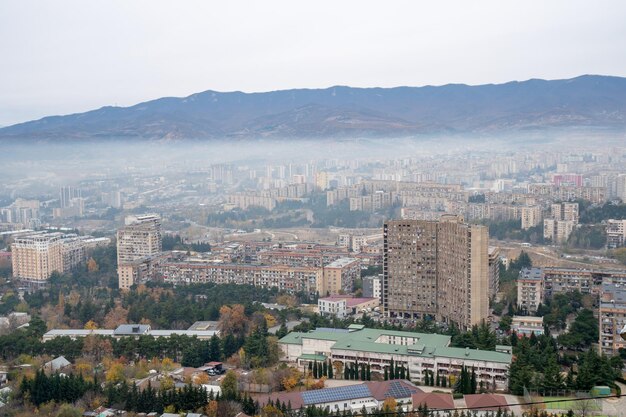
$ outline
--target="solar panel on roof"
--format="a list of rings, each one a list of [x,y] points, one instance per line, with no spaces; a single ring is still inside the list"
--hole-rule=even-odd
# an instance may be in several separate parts
[[[355,385],[353,386],[338,387],[302,392],[302,398],[305,405],[312,405],[358,398],[362,398],[371,396],[369,389],[366,385]]]
[[[385,396],[390,396],[396,398],[405,398],[410,397],[415,390],[408,387],[403,384],[399,381],[391,382],[388,390]]]

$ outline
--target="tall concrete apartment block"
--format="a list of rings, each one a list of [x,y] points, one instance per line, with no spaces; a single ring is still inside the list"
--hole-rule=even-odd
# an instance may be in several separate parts
[[[521,271],[517,280],[518,308],[523,311],[532,314],[536,312],[539,304],[543,303],[544,291],[544,280],[542,268],[526,268]]]
[[[622,220],[609,219],[606,224],[607,242],[607,248],[614,248],[621,247],[626,245],[626,219]]]
[[[13,276],[20,279],[28,281],[45,283],[53,272],[63,273],[62,234],[58,233],[53,234],[40,234],[16,238],[13,243],[11,248],[12,252],[12,264]]]
[[[544,238],[549,239],[556,243],[561,243],[567,241],[574,228],[579,223],[579,207],[578,203],[556,203],[551,205],[551,218],[544,219]]]
[[[618,355],[620,349],[626,348],[626,340],[621,338],[620,332],[626,324],[626,286],[609,281],[603,282],[600,295],[599,318],[599,344],[601,353],[607,355]]]
[[[86,261],[87,237],[81,237],[74,235],[67,235],[60,233],[37,233],[30,235],[22,236],[15,239],[11,247],[12,251],[12,261],[13,277],[37,286],[44,285],[53,272],[63,273],[70,271]]]
[[[162,251],[161,219],[158,215],[152,214],[137,216],[128,216],[125,220],[125,226],[117,231],[117,249],[118,271],[119,287],[122,289],[128,289],[136,282],[142,272],[145,273],[149,268],[151,259],[159,255]]]
[[[488,248],[489,276],[489,298],[494,299],[499,291],[500,277],[500,248],[491,246]]]
[[[488,229],[484,226],[465,224],[461,216],[443,216],[438,222],[418,220],[396,220],[384,222],[384,252],[382,297],[385,316],[412,319],[420,319],[426,317],[433,317],[438,320],[456,323],[460,326],[468,328],[488,317],[489,281]]]
[[[542,220],[542,210],[540,206],[530,206],[522,207],[521,216],[521,227],[523,230],[527,230],[540,224]]]

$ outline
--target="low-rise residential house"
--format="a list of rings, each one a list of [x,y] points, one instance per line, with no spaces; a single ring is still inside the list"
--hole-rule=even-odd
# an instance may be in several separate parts
[[[527,316],[514,316],[512,319],[511,330],[521,337],[523,336],[530,337],[532,333],[536,336],[544,335],[543,317]]]

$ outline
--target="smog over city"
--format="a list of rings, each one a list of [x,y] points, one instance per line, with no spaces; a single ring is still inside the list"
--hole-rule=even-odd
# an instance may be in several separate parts
[[[616,0],[503,2],[494,0],[423,2],[340,1],[78,1],[0,0],[0,414],[4,416],[313,417],[319,416],[480,417],[626,416],[626,20],[626,5]]]

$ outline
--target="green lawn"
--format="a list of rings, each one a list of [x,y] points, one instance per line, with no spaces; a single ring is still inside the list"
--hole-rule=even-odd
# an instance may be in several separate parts
[[[571,401],[574,397],[535,397],[532,401],[558,401],[545,404],[547,410],[554,410],[556,409],[561,410],[570,410],[568,409],[576,410],[577,404],[581,402],[577,401]],[[594,401],[590,407],[590,410],[595,411],[601,411],[601,404],[598,404]]]

